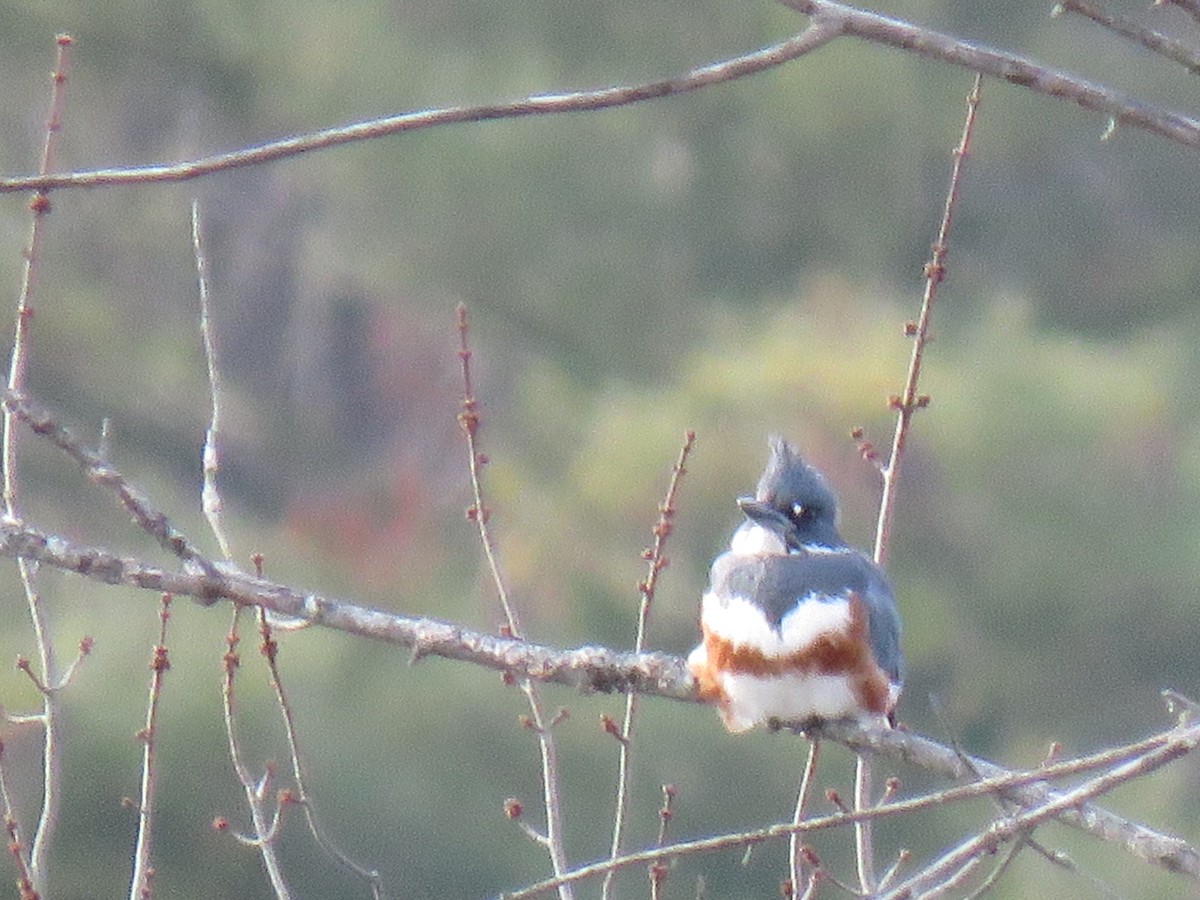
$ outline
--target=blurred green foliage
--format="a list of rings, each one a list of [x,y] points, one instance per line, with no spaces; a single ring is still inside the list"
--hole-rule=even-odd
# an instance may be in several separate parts
[[[632,645],[641,558],[684,429],[699,433],[649,631],[652,646],[687,652],[709,561],[738,519],[732,498],[754,486],[770,431],[792,436],[840,489],[846,534],[869,546],[879,485],[847,434],[857,424],[882,448],[891,436],[885,397],[899,390],[909,351],[901,326],[913,315],[971,79],[966,73],[840,40],[793,65],[696,94],[604,113],[460,126],[373,142],[181,185],[57,193],[47,227],[32,344],[31,392],[89,431],[112,419],[112,460],[203,544],[197,462],[208,410],[188,221],[190,198],[202,202],[226,390],[223,484],[234,543],[242,557],[261,550],[273,577],[360,602],[492,628],[499,619],[468,523],[453,306],[470,308],[490,500],[503,561],[530,636],[558,644]],[[1126,130],[1100,144],[1101,120],[1013,87],[987,84],[923,386],[934,402],[917,420],[905,468],[891,566],[905,622],[910,679],[900,716],[913,727],[1015,766],[1036,764],[1052,739],[1082,753],[1161,726],[1159,688],[1200,694],[1197,642],[1200,446],[1195,159],[1183,149]],[[192,157],[373,115],[668,76],[788,36],[801,20],[774,3],[340,3],[0,3],[0,170],[34,170],[55,32],[76,37],[60,166],[127,165]],[[540,792],[534,742],[517,724],[521,698],[491,674],[324,633],[286,636],[282,656],[321,813],[329,832],[404,898],[481,896],[543,877],[544,855],[501,815],[505,797],[520,797],[535,822]],[[44,572],[42,582],[61,656],[86,632],[98,645],[68,693],[67,807],[55,857],[55,898],[111,896],[125,889],[134,822],[119,800],[136,792],[139,729],[157,613],[148,598]],[[214,815],[244,821],[220,726],[219,680],[227,611],[177,605],[164,713],[158,892],[175,898],[268,896],[255,856],[208,828]],[[636,750],[630,845],[653,841],[661,783],[678,785],[674,837],[756,826],[788,817],[803,747],[785,736],[726,736],[710,710],[646,700]],[[879,10],[1017,50],[1159,101],[1178,103],[1183,75],[1031,0],[998,4],[897,0]],[[622,703],[546,690],[572,713],[560,726],[569,853],[580,862],[606,853],[616,752],[595,724]],[[142,556],[153,552],[104,495],[47,448],[25,441],[20,464],[26,514],[41,527]],[[669,882],[675,896],[773,896],[783,872],[783,847],[681,861]],[[1120,812],[1196,839],[1196,765],[1187,761],[1112,798]],[[1183,884],[1053,827],[1038,834],[1123,897],[1183,896]],[[985,805],[881,825],[880,850],[930,855],[994,813]],[[285,753],[249,633],[239,691],[246,750],[259,761]],[[284,858],[299,896],[355,896],[353,883],[310,844],[295,816],[285,831]],[[1094,896],[1097,885],[1024,853],[996,896]],[[27,824],[38,801],[35,733],[5,726],[5,755]],[[16,288],[27,217],[21,197],[0,201],[0,283]],[[34,654],[15,573],[8,574],[0,655]],[[0,675],[0,703],[15,711],[34,703],[32,688],[14,672]],[[829,753],[823,781],[848,794],[848,758]],[[845,871],[846,840],[817,840],[822,858]],[[623,896],[644,893],[641,872],[622,880]],[[920,773],[900,771],[907,791],[930,785]],[[1165,8],[1146,17],[1163,28],[1177,24]]]

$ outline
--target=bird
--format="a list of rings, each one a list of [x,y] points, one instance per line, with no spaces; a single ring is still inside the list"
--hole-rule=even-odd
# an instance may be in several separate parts
[[[844,542],[837,529],[838,501],[824,478],[781,436],[769,438],[769,458],[754,495],[737,499],[744,519],[733,533],[728,550],[715,557],[701,605],[701,641],[687,659],[702,699],[716,704],[728,731],[737,733],[765,724],[773,728],[785,723],[808,729],[820,721],[848,719],[891,726],[904,679],[899,616],[889,578],[870,556]]]

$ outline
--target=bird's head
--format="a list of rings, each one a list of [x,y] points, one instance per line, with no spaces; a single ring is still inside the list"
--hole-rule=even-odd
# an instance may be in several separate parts
[[[821,474],[805,462],[791,444],[778,435],[769,438],[770,456],[754,496],[739,498],[738,503],[747,519],[751,529],[761,529],[766,533],[759,536],[765,546],[777,538],[789,552],[816,547],[839,548],[845,546],[836,528],[837,501]]]

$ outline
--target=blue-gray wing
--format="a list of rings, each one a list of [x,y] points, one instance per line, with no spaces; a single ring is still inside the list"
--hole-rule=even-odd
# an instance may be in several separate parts
[[[738,556],[727,552],[715,560],[710,573],[710,590],[722,596],[739,596],[755,604],[773,628],[780,630],[784,617],[795,609],[797,603],[843,600],[852,592],[865,604],[868,616],[868,638],[876,662],[893,684],[900,685],[903,679],[903,661],[900,645],[900,621],[892,589],[884,572],[864,553],[849,549],[830,552],[803,552],[786,555]]]

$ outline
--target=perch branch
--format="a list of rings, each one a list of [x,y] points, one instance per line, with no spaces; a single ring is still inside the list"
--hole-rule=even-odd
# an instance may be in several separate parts
[[[231,568],[214,576],[173,572],[12,523],[0,522],[0,556],[26,558],[99,581],[194,598],[208,604],[223,599],[238,605],[260,605],[285,615],[302,617],[317,625],[410,648],[414,658],[437,656],[585,690],[605,692],[635,690],[643,694],[685,702],[700,702],[684,658],[661,652],[636,654],[595,646],[561,649],[474,631],[440,620],[399,615],[299,591]],[[852,723],[836,722],[809,729],[810,736],[832,740],[856,752],[868,752],[954,779],[1003,777],[1009,770],[903,730],[865,729]],[[1141,860],[1200,881],[1200,851],[1183,840],[1153,830],[1088,803],[1058,811],[1057,819],[1120,847]],[[1043,804],[1060,792],[1045,783],[1046,772],[1040,770],[1007,791],[1004,797],[1027,808]]]
[[[256,606],[340,631],[409,648],[414,661],[428,655],[471,663],[525,679],[562,684],[591,692],[629,691],[687,702],[700,702],[696,686],[684,659],[664,652],[629,653],[596,646],[557,649],[506,636],[481,633],[435,619],[395,614],[305,592],[242,571],[233,565],[212,566],[209,571],[175,572],[46,533],[16,521],[0,519],[0,556],[29,560],[106,583],[193,598],[206,605],[225,599],[237,607]],[[834,722],[806,730],[811,738],[832,740],[855,752],[880,755],[958,780],[1004,777],[1009,772],[1003,768],[899,729],[865,729],[854,724]],[[1156,832],[1086,802],[1057,811],[1057,819],[1124,848],[1128,853],[1161,867],[1200,880],[1200,851],[1180,839]],[[1045,783],[1046,773],[1036,773],[1026,786],[1013,788],[1004,798],[1027,809],[1053,801],[1060,792]]]

